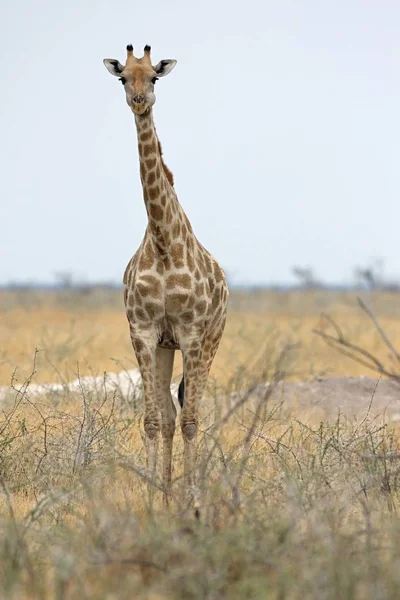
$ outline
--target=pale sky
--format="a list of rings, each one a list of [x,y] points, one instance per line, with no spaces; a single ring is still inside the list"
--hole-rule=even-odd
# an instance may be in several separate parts
[[[151,44],[153,61],[171,57],[178,61],[173,73],[157,83],[154,115],[166,162],[174,173],[178,196],[200,241],[214,254],[233,281],[249,283],[290,282],[292,265],[310,265],[325,281],[342,282],[351,278],[353,266],[367,264],[373,256],[383,257],[388,273],[399,277],[400,207],[400,2],[392,0],[274,0],[151,1],[37,0],[6,0],[1,6],[0,31],[1,82],[0,281],[52,281],[56,271],[70,271],[80,279],[121,281],[124,268],[143,237],[146,218],[139,177],[135,124],[120,83],[107,72],[102,62],[104,56],[124,61],[126,43],[132,43],[138,54],[145,44]]]

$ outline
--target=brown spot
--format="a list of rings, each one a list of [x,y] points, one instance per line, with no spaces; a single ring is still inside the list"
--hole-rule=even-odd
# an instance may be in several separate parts
[[[195,308],[198,315],[202,315],[206,312],[207,306],[207,304],[205,300],[202,301],[197,303],[196,302]]]
[[[134,303],[134,297],[132,293],[130,293],[128,299],[128,303],[130,307],[133,307]]]
[[[128,319],[131,320],[133,319],[133,313],[132,309],[128,308],[126,312],[127,316]]]
[[[218,283],[222,281],[223,279],[223,274],[222,270],[216,262],[214,262],[214,275],[216,283]]]
[[[141,308],[136,308],[135,311],[135,315],[137,319],[141,321],[145,321],[147,320],[146,316],[144,312]]]
[[[171,269],[171,262],[169,257],[167,256],[163,259],[164,265],[164,267],[167,271]]]
[[[145,308],[150,318],[152,319],[158,315],[162,312],[162,306],[159,304],[152,302],[148,302],[145,304]]]
[[[187,253],[186,260],[187,258],[187,264],[190,271],[193,271],[195,267],[195,265],[193,255],[191,251],[189,250]]]
[[[187,294],[175,293],[167,295],[166,302],[166,306],[167,312],[171,312],[174,313],[181,310],[187,299]]]
[[[175,267],[179,268],[185,266],[183,265],[184,247],[182,243],[175,243],[171,248],[171,258],[173,262]]]
[[[176,287],[182,287],[186,289],[190,289],[191,287],[191,279],[189,275],[187,274],[173,274],[169,276],[168,276],[166,281],[167,285],[167,288],[172,289]]]
[[[168,205],[166,211],[166,223],[169,224],[171,223],[172,219],[172,213],[170,205]]]
[[[217,289],[213,296],[212,303],[212,307],[214,312],[216,310],[220,302],[220,294],[216,292],[218,292],[218,290]]]
[[[145,179],[146,169],[144,164],[142,162],[140,165],[140,174],[142,181]]]
[[[197,358],[198,356],[199,351],[196,349],[191,349],[190,351],[189,349],[188,356],[189,356],[193,358]]]
[[[206,253],[204,256],[205,267],[207,271],[207,273],[212,273],[212,266],[211,261],[208,255]]]
[[[155,204],[150,204],[149,209],[150,217],[160,222],[163,218],[163,210],[159,205]]]
[[[147,241],[144,248],[144,253],[147,259],[153,261],[154,261],[155,257],[155,255],[154,250],[150,241],[148,239]]]
[[[181,322],[186,323],[191,323],[193,320],[193,313],[188,311],[181,313],[180,318]]]
[[[186,240],[188,233],[188,231],[186,226],[183,222],[181,228],[181,234],[184,241]]]
[[[164,266],[162,262],[158,260],[156,268],[157,272],[159,275],[163,275],[164,271]]]
[[[180,225],[179,221],[176,221],[173,226],[172,229],[172,236],[175,238],[179,237],[180,233]]]
[[[204,293],[204,283],[202,282],[200,283],[196,283],[195,290],[195,295],[198,296],[202,296]]]
[[[141,276],[141,281],[148,285],[151,291],[151,295],[154,297],[160,296],[162,291],[162,288],[160,280],[152,275],[145,275]]]
[[[144,344],[143,344],[142,340],[138,339],[134,339],[133,341],[134,349],[138,352],[140,353],[143,349],[144,348]]]
[[[166,204],[166,196],[164,193],[161,197],[161,203],[164,208]]]
[[[154,159],[149,159],[145,161],[146,166],[148,170],[150,170],[154,168],[156,164],[157,161],[156,158],[152,158]]]
[[[150,288],[144,284],[140,282],[136,284],[136,290],[139,292],[142,297],[146,297],[150,295]]]
[[[154,171],[151,171],[148,175],[147,179],[147,183],[150,187],[156,181],[156,177]],[[151,193],[150,196],[151,198]]]
[[[159,197],[160,193],[160,189],[159,186],[155,186],[148,189],[148,192],[150,200],[154,200]]]
[[[195,271],[194,275],[197,281],[200,281],[201,277],[201,276],[200,272],[198,268],[196,268]]]
[[[150,138],[152,133],[151,130],[146,131],[148,132],[141,133],[140,138],[141,141],[144,142],[148,141]]]
[[[153,139],[153,142],[149,144],[144,145],[143,150],[143,156],[146,158],[152,154],[155,153],[156,149],[156,147]]]
[[[207,276],[207,271],[205,262],[203,256],[201,256],[199,261],[198,262],[199,267],[201,272],[203,276]]]
[[[140,257],[139,264],[139,270],[144,270],[149,269],[152,267],[154,259],[153,258],[151,259],[149,255],[147,253],[143,252]]]

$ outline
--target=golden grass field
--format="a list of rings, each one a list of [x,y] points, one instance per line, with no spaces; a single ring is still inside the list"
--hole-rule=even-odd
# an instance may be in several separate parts
[[[119,290],[80,296],[70,292],[58,293],[20,293],[4,292],[0,301],[0,385],[8,385],[15,368],[17,378],[21,383],[31,372],[35,348],[39,350],[35,382],[49,382],[57,380],[61,376],[67,380],[76,377],[78,364],[80,375],[101,374],[105,371],[120,371],[123,365],[128,368],[136,367],[122,301],[122,294]],[[321,313],[326,312],[333,316],[352,340],[379,356],[385,362],[387,358],[387,350],[370,322],[357,306],[355,293],[301,291],[292,293],[274,292],[233,293],[225,333],[212,369],[212,376],[224,384],[245,364],[248,370],[267,354],[288,343],[301,345],[291,353],[290,377],[304,379],[319,375],[357,375],[366,373],[366,369],[334,352],[312,333],[312,329],[321,326]],[[363,295],[377,315],[394,344],[400,347],[400,306],[396,295],[373,293]],[[177,352],[175,367],[176,378],[180,377],[181,363]]]
[[[36,347],[38,351],[32,382],[68,381],[80,376],[135,367],[120,291],[97,290],[89,294],[62,292],[3,292],[0,296],[0,385],[14,384],[3,404],[0,422],[0,598],[93,599],[284,599],[311,598],[326,599],[399,598],[400,582],[398,559],[400,551],[400,471],[398,464],[400,441],[397,427],[366,411],[354,418],[336,414],[332,420],[309,420],[306,415],[271,403],[267,392],[258,402],[246,403],[247,387],[273,376],[280,350],[288,344],[296,345],[285,360],[285,377],[297,381],[322,375],[341,376],[368,374],[367,370],[328,346],[311,331],[322,326],[321,313],[330,313],[350,339],[393,367],[389,353],[373,325],[357,305],[355,294],[318,291],[278,292],[233,292],[227,326],[213,369],[199,435],[198,486],[202,505],[200,521],[196,521],[182,484],[182,448],[179,427],[175,436],[173,501],[168,513],[162,504],[159,490],[150,502],[146,478],[141,408],[134,412],[132,402],[116,395],[97,392],[30,397],[28,385]],[[396,347],[400,348],[400,309],[398,295],[366,292],[363,296]],[[232,388],[244,400],[229,416],[224,399]],[[177,359],[174,378],[181,379],[181,364]]]

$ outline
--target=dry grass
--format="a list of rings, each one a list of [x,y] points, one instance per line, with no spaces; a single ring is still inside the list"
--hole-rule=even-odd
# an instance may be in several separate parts
[[[55,381],[61,379],[70,380],[76,378],[78,362],[81,375],[121,370],[121,364],[128,368],[136,367],[123,307],[122,294],[118,291],[100,291],[80,296],[73,292],[43,293],[4,293],[0,295],[0,385],[8,385],[17,366],[17,379],[22,382],[30,374],[35,347],[40,349],[35,378],[37,382]],[[298,344],[298,349],[291,353],[290,376],[301,380],[322,374],[333,375],[356,375],[364,373],[365,369],[334,353],[311,330],[319,324],[321,312],[327,311],[338,319],[354,341],[386,360],[387,351],[368,320],[357,307],[355,295],[350,293],[304,292],[280,293],[269,292],[239,293],[232,294],[230,310],[225,333],[212,370],[212,375],[224,384],[245,364],[247,371],[268,353],[272,354],[285,343]],[[400,347],[400,308],[396,294],[364,294],[370,305],[376,312],[394,344]],[[177,354],[175,370],[177,379],[181,372],[181,363]]]
[[[140,408],[135,413],[130,402],[106,392],[50,394],[32,402],[28,385],[8,396],[0,421],[0,577],[3,598],[110,599],[203,599],[397,598],[399,586],[398,555],[400,549],[399,432],[371,414],[361,414],[356,421],[340,415],[331,422],[311,422],[302,415],[272,404],[268,392],[257,402],[246,397],[248,385],[273,378],[281,347],[288,342],[302,344],[284,364],[290,375],[299,378],[319,373],[356,374],[357,369],[310,334],[322,310],[335,314],[356,340],[386,358],[385,351],[364,317],[353,306],[353,298],[347,295],[307,294],[271,294],[232,297],[232,311],[214,372],[218,386],[209,388],[209,399],[204,403],[199,452],[199,489],[202,503],[201,520],[196,522],[182,488],[182,447],[179,431],[175,442],[173,501],[168,515],[162,507],[160,493],[151,504],[147,491]],[[31,372],[34,347],[47,349],[38,354],[37,381],[75,377],[77,360],[82,374],[119,369],[110,356],[132,367],[133,359],[119,296],[83,297],[77,303],[68,294],[50,297],[22,298],[2,297],[1,327],[3,383],[8,383],[14,367],[20,364],[20,380]],[[399,348],[400,327],[394,297],[375,296],[369,301]],[[224,389],[237,392],[238,404],[232,411],[232,398]]]

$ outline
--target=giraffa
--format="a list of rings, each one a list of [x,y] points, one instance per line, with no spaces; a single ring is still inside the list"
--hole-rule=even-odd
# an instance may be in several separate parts
[[[224,273],[218,263],[197,239],[175,192],[173,175],[164,162],[161,146],[156,133],[152,111],[155,100],[154,88],[156,81],[170,73],[176,64],[175,60],[161,60],[156,66],[151,65],[151,46],[145,45],[143,58],[135,58],[132,45],[128,45],[125,65],[114,59],[104,59],[104,63],[109,72],[121,81],[125,91],[127,103],[134,115],[137,131],[141,181],[148,222],[144,237],[138,249],[129,262],[124,273],[124,299],[132,343],[143,381],[145,411],[144,424],[148,471],[155,474],[158,442],[160,430],[163,442],[163,479],[164,499],[167,505],[171,490],[171,471],[173,439],[175,431],[176,409],[171,396],[170,388],[175,350],[181,350],[183,358],[183,377],[179,387],[178,397],[181,408],[181,427],[184,443],[184,483],[193,490],[195,483],[196,441],[198,426],[198,406],[204,392],[210,368],[219,344],[225,325],[228,296],[228,289]]]

